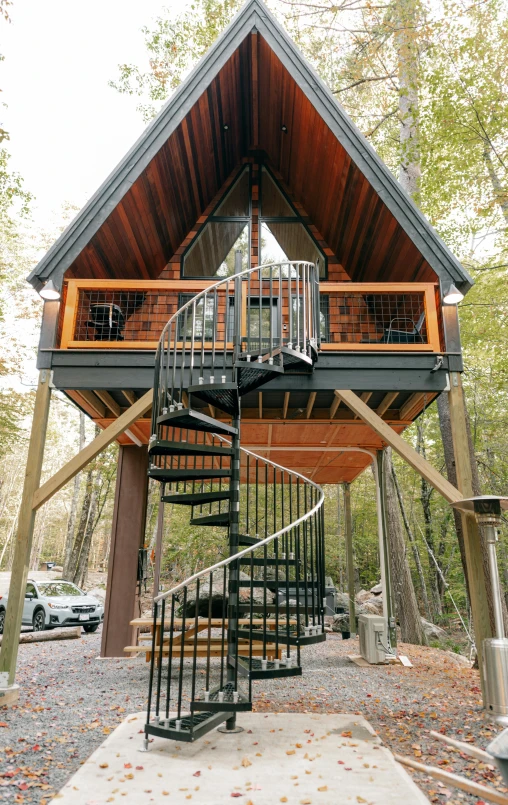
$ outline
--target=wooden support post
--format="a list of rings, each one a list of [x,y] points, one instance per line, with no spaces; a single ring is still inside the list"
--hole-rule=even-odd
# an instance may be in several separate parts
[[[350,484],[345,482],[343,486],[344,494],[344,511],[346,556],[348,580],[349,613],[350,633],[352,637],[356,635],[355,587],[355,572],[353,550],[353,534],[351,504],[350,491]]]
[[[103,628],[102,632],[101,657],[124,657],[123,647],[132,644],[132,628],[129,621],[141,614],[137,609],[137,585],[138,553],[143,544],[144,536],[148,481],[147,473],[148,465],[148,453],[146,445],[141,447],[122,445],[119,450],[114,508]]]
[[[23,489],[16,536],[14,558],[12,567],[3,637],[0,653],[0,687],[7,687],[14,684],[17,657],[29,562],[30,558],[36,512],[32,505],[34,494],[39,486],[42,467],[51,393],[50,386],[51,372],[47,369],[42,369],[39,374]]]
[[[391,567],[386,510],[386,476],[384,464],[384,451],[380,450],[376,452],[375,473],[377,491],[378,523],[380,546],[380,561],[382,570],[383,604],[383,612],[389,635],[389,648],[395,650],[397,643],[397,637],[391,573]]]
[[[476,645],[480,667],[482,662],[482,641],[493,636],[491,627],[480,535],[475,516],[462,513],[465,555],[468,575],[470,598]],[[457,483],[463,499],[474,495],[468,437],[465,403],[460,372],[450,372],[449,408],[457,478]]]

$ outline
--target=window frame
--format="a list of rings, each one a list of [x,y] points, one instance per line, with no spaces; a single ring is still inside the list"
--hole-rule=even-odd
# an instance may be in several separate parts
[[[328,260],[326,256],[307,225],[300,215],[298,211],[267,165],[262,163],[259,166],[259,205],[258,228],[258,253],[261,266],[262,249],[261,245],[262,235],[262,224],[278,223],[299,224],[303,226],[308,236],[315,246],[320,255],[322,255],[324,265],[323,270],[323,275],[318,278],[325,282],[328,277]],[[294,214],[293,216],[263,216],[263,172],[267,173],[272,181],[275,185]]]
[[[214,297],[210,296],[206,301],[211,303],[212,310],[210,323],[212,331],[209,338],[206,329],[207,322],[206,313],[205,307],[205,332],[201,337],[194,334],[194,338],[195,342],[201,343],[201,341],[207,342],[216,340],[217,324]],[[177,310],[179,310],[188,302],[195,298],[196,293],[188,292],[178,292],[178,306]],[[177,342],[189,341],[192,334],[187,337],[183,331],[183,318],[185,314],[182,314],[177,321]],[[196,303],[198,306],[201,302],[205,304],[204,298]]]
[[[232,182],[213,208],[212,212],[199,228],[191,242],[187,246],[182,254],[180,262],[180,279],[204,279],[217,280],[222,279],[215,274],[206,277],[184,274],[185,259],[190,250],[192,249],[206,226],[211,223],[245,222],[247,225],[247,238],[248,242],[247,257],[247,268],[251,268],[252,233],[252,165],[249,163],[241,166]],[[215,215],[216,210],[220,207],[245,172],[248,174],[248,214],[245,216],[227,216]]]

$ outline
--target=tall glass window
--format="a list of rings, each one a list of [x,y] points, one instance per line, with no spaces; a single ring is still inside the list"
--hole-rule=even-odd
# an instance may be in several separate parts
[[[182,276],[198,278],[211,277],[226,277],[235,273],[235,252],[239,249],[242,253],[242,269],[248,268],[250,248],[250,172],[247,166],[234,183],[232,187],[220,203],[183,256]]]
[[[321,278],[326,277],[326,262],[323,254],[305,226],[300,220],[291,205],[273,179],[267,169],[263,167],[261,183],[260,228],[260,263],[279,262],[295,260],[304,260],[319,265]]]

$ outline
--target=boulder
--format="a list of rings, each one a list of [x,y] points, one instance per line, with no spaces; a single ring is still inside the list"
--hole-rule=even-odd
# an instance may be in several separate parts
[[[382,585],[383,584],[379,583],[378,584],[371,588],[370,593],[375,596],[381,595],[383,591]]]
[[[336,595],[336,605],[343,608],[347,611],[349,608],[349,598],[348,594],[344,593],[338,591]]]
[[[371,597],[371,592],[366,590],[360,590],[356,595],[356,601],[360,603],[363,603]]]
[[[371,598],[363,602],[363,606],[366,612],[372,614],[383,614],[383,604],[382,597],[380,596],[376,598]]]
[[[446,631],[440,627],[428,621],[422,617],[421,620],[424,632],[427,639],[439,640],[447,637]]]

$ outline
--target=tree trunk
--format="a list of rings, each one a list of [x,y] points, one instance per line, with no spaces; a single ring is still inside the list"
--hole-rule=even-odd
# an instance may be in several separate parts
[[[90,504],[87,522],[86,524],[84,538],[81,550],[76,574],[73,582],[79,587],[83,587],[86,581],[88,570],[88,566],[92,540],[97,522],[96,516],[97,512],[100,480],[100,473],[96,472],[94,483],[90,500]]]
[[[434,616],[441,616],[442,610],[440,591],[439,571],[434,560],[438,561],[434,544],[433,521],[430,500],[434,488],[421,476],[421,490],[420,499],[422,507],[424,519],[425,539],[429,556],[429,574]],[[417,450],[426,460],[426,453],[422,427],[419,423],[417,426]]]
[[[400,520],[397,496],[393,475],[391,448],[386,448],[383,455],[385,486],[386,519],[393,593],[396,612],[401,629],[402,641],[419,645],[425,645],[426,641],[418,608],[416,596],[406,553],[406,546]]]
[[[447,475],[449,481],[457,487],[457,481],[450,418],[448,394],[444,393],[438,397],[438,405],[439,419],[444,452]],[[487,545],[484,530],[479,529],[482,546],[482,555],[491,625],[494,631],[494,620],[492,588]],[[466,412],[467,422],[466,421],[472,477],[473,491],[475,495],[481,495],[481,488],[477,463],[472,440],[469,418]],[[466,587],[469,595],[469,587],[461,518],[459,513],[454,509],[455,528],[459,545]],[[503,597],[502,603],[505,628],[508,634],[508,614],[506,602]]]
[[[80,487],[81,473],[79,473],[74,477],[73,488],[73,492],[67,528],[67,532],[65,545],[63,567],[63,578],[69,577],[71,555],[74,541],[74,535]],[[84,413],[80,411],[79,416],[79,452],[85,447],[85,418]]]
[[[420,169],[420,151],[418,121],[418,74],[419,70],[418,23],[421,13],[418,0],[396,0],[394,8],[395,19],[394,24],[395,28],[394,43],[397,54],[397,67],[399,86],[399,137],[400,147],[399,182],[417,204],[419,200],[421,167]]]
[[[411,528],[407,517],[403,500],[395,468],[392,461],[392,472],[393,480],[405,529],[411,546],[415,563],[419,578],[423,602],[426,618],[430,621],[432,616],[427,591],[426,582],[417,543]]]
[[[94,488],[94,477],[93,464],[89,464],[86,476],[84,496],[82,502],[80,516],[69,563],[68,573],[67,577],[73,582],[78,572],[79,560],[84,543],[86,529],[88,521],[93,490]]]

